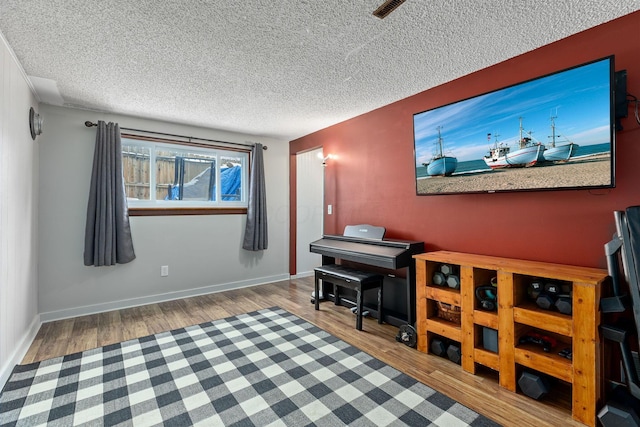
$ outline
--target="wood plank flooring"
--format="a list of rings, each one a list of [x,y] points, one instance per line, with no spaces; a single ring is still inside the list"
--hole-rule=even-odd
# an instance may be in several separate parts
[[[497,374],[489,370],[476,375],[464,372],[461,367],[443,358],[419,352],[395,341],[397,328],[388,324],[378,325],[375,319],[363,319],[363,331],[355,331],[355,318],[348,308],[325,302],[320,305],[320,311],[315,311],[309,299],[313,288],[313,278],[307,277],[247,288],[62,320],[43,324],[22,362],[25,364],[160,332],[244,313],[268,307],[279,306],[353,345],[476,411],[506,426],[530,427],[557,426],[584,426],[571,418],[569,393],[556,393],[541,402],[499,387]]]

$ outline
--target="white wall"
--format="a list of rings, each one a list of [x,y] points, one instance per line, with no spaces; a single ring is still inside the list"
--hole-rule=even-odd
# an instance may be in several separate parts
[[[45,123],[46,141],[40,142],[39,265],[39,310],[43,321],[221,290],[288,279],[288,241],[289,229],[288,206],[288,142],[123,116],[42,105],[41,110]],[[94,122],[101,120],[117,122],[124,127],[241,143],[259,142],[269,146],[264,155],[267,192],[269,248],[262,252],[249,252],[241,248],[246,215],[131,217],[131,229],[137,258],[131,263],[109,267],[87,267],[83,265],[83,249],[86,209],[96,129],[84,127],[86,119]],[[169,265],[169,277],[160,277],[160,265]]]
[[[40,326],[37,308],[37,221],[38,147],[42,137],[32,140],[29,129],[29,109],[32,105],[38,111],[38,107],[21,67],[14,58],[4,38],[0,33],[0,388],[3,386],[14,365],[19,363]]]

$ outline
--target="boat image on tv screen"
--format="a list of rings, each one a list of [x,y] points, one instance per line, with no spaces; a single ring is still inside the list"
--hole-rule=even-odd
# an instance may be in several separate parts
[[[613,56],[602,59],[514,85],[509,87],[419,113],[414,115],[414,144],[417,195],[570,189],[610,188],[614,186],[614,133],[615,127],[613,107],[614,69]]]

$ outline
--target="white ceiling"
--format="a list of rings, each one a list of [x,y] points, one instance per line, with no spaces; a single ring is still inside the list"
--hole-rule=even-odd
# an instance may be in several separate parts
[[[382,21],[371,14],[384,0],[163,0],[0,0],[0,30],[33,83],[41,102],[129,115],[290,140],[372,110],[594,26],[640,9],[640,0],[408,0]]]

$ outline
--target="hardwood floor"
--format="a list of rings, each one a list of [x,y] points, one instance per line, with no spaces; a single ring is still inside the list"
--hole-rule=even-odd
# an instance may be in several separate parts
[[[475,375],[464,372],[461,367],[441,357],[422,353],[395,341],[397,328],[388,324],[378,325],[375,319],[363,319],[363,331],[355,330],[355,318],[348,308],[324,302],[320,306],[320,311],[315,311],[309,299],[313,288],[313,279],[309,277],[242,289],[62,320],[43,324],[22,362],[25,364],[190,325],[196,324],[273,306],[278,306],[310,322],[474,410],[506,426],[530,427],[557,426],[584,426],[571,418],[569,393],[556,393],[542,402],[499,388],[497,374],[490,371]]]

